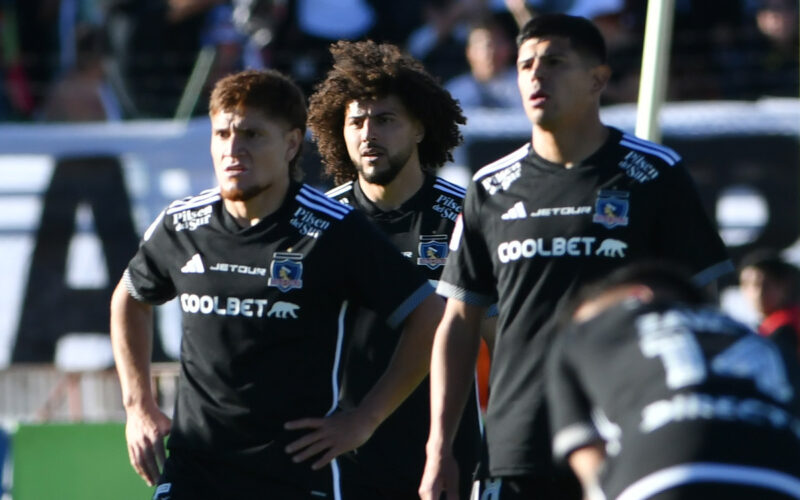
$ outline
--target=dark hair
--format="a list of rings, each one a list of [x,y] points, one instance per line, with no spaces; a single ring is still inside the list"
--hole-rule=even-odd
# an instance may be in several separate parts
[[[529,39],[553,36],[563,37],[569,40],[571,48],[583,56],[602,64],[607,62],[606,44],[602,35],[596,26],[589,20],[583,17],[560,14],[543,14],[534,17],[522,27],[517,37],[517,44],[518,48]]]
[[[245,107],[249,107],[262,112],[267,118],[284,120],[291,129],[299,129],[305,136],[307,112],[304,95],[298,86],[286,76],[276,70],[247,70],[223,77],[215,84],[209,100],[209,113],[214,114],[220,111],[230,111]],[[299,164],[302,149],[302,142],[295,157],[289,162],[290,176],[298,181],[304,176]]]
[[[796,297],[800,292],[800,270],[794,265],[782,258],[779,253],[771,249],[759,249],[751,252],[744,256],[741,261],[739,267],[740,271],[749,267],[753,268],[763,273],[765,277],[774,282],[787,284],[791,297]]]
[[[655,300],[663,299],[676,300],[689,304],[698,305],[709,303],[710,299],[706,292],[694,283],[689,273],[681,266],[673,262],[654,260],[644,260],[618,268],[606,276],[582,287],[576,296],[573,310],[583,303],[597,298],[609,291],[616,288],[633,285],[644,285],[653,291]]]
[[[398,97],[411,115],[422,123],[426,134],[418,146],[419,156],[423,169],[434,170],[453,158],[451,152],[463,139],[458,126],[467,122],[459,105],[445,89],[428,73],[420,63],[391,44],[378,44],[370,40],[357,42],[341,41],[329,47],[335,63],[324,80],[318,85],[310,98],[309,125],[327,173],[337,184],[356,179],[357,171],[348,154],[343,134],[346,105],[355,100],[373,100],[393,95]]]

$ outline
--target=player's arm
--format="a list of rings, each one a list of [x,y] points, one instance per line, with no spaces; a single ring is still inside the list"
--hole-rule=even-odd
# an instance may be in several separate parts
[[[172,421],[160,411],[152,392],[150,378],[150,364],[153,336],[153,317],[152,306],[136,300],[130,294],[121,280],[112,295],[111,306],[111,338],[114,357],[121,385],[123,402],[127,417],[126,426],[126,438],[130,462],[138,474],[151,486],[157,482],[165,459],[164,438],[169,432]]]
[[[352,411],[336,413],[326,418],[306,418],[285,423],[286,429],[312,429],[310,433],[288,445],[286,450],[296,463],[321,454],[312,465],[313,470],[327,465],[336,456],[356,448],[368,440],[376,429],[413,391],[428,373],[434,332],[441,317],[444,306],[441,298],[431,292],[408,316],[403,325],[403,329],[393,356],[385,372],[363,399],[359,406]]]
[[[481,339],[481,324],[486,315],[486,308],[450,298],[447,302],[443,318],[436,331],[431,360],[431,427],[426,448],[427,459],[419,490],[420,497],[424,500],[439,500],[443,491],[447,500],[459,499],[458,482],[459,471],[453,455],[452,446],[462,413],[474,382],[474,372]]]
[[[584,500],[591,500],[599,498],[604,498],[599,486],[599,474],[605,459],[604,444],[601,440],[594,443],[577,449],[570,453],[568,460],[569,464],[580,481],[584,494]]]

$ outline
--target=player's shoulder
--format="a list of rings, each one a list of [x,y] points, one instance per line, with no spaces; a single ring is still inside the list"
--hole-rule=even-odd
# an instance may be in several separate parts
[[[305,210],[336,220],[342,220],[353,211],[352,207],[333,198],[328,196],[321,191],[307,184],[302,184],[296,194],[295,197],[296,202]]]
[[[351,180],[340,185],[334,187],[325,192],[325,195],[330,198],[332,198],[343,203],[349,204],[349,200],[353,193],[354,189],[354,181]]]
[[[145,233],[145,240],[149,239],[157,227],[163,223],[167,231],[182,232],[193,232],[197,229],[210,223],[215,212],[214,205],[219,203],[221,199],[220,189],[217,187],[208,189],[196,194],[172,201],[158,216]]]
[[[454,197],[462,201],[466,194],[466,188],[450,181],[442,177],[436,176],[433,181],[431,189],[435,197],[441,195]]]
[[[510,170],[515,170],[520,168],[520,162],[530,154],[530,142],[526,144],[514,151],[502,157],[497,160],[486,165],[476,171],[472,178],[475,183],[494,177]]]
[[[654,175],[654,172],[670,169],[681,163],[682,157],[672,148],[622,132],[618,132],[618,142],[620,161],[619,166],[632,176],[641,176]]]
[[[211,205],[221,199],[220,189],[218,187],[205,190],[196,195],[189,196],[172,201],[166,208],[165,213],[169,215],[188,210],[197,209]]]

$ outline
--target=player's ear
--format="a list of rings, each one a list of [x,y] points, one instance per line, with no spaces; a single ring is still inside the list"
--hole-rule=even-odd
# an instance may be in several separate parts
[[[287,162],[292,160],[297,155],[303,140],[303,132],[298,128],[294,128],[286,132],[285,139],[286,150],[285,159]]]
[[[600,64],[592,68],[591,72],[592,80],[592,91],[599,94],[604,91],[610,79],[612,71],[610,67],[606,64]]]
[[[425,134],[425,127],[423,123],[418,119],[414,118],[413,122],[415,141],[417,144],[421,143],[424,138]]]

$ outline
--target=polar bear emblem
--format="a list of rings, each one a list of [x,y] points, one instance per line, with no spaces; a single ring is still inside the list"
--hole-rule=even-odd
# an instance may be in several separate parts
[[[299,310],[300,306],[287,302],[279,301],[275,302],[267,314],[267,317],[275,317],[280,319],[293,318],[297,318],[296,310]]]
[[[607,257],[625,257],[625,251],[628,246],[625,242],[610,238],[603,241],[598,249],[594,254]]]

